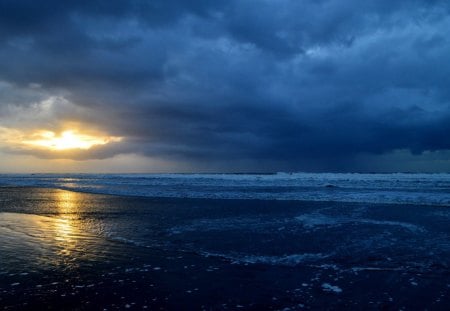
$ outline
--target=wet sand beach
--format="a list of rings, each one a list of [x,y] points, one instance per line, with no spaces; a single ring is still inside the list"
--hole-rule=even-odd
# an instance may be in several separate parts
[[[450,304],[450,211],[448,207],[384,204],[261,200],[230,200],[149,198],[88,194],[55,189],[19,187],[2,187],[0,192],[0,306],[6,310],[112,310],[119,309],[142,310],[230,310],[375,309],[417,309],[446,310]]]

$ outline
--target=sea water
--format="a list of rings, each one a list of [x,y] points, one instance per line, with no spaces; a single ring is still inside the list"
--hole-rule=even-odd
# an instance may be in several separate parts
[[[286,200],[351,202],[413,204],[450,206],[450,174],[411,174],[405,173],[383,174],[321,173],[276,173],[274,174],[31,174],[18,174],[0,175],[0,186],[23,186],[46,187],[93,193],[134,196],[184,198]]]
[[[0,175],[0,306],[2,300],[14,305],[17,296],[24,297],[22,302],[39,307],[49,299],[58,304],[80,308],[79,301],[97,303],[99,308],[125,308],[135,302],[143,306],[179,309],[186,305],[216,309],[235,309],[241,306],[249,309],[320,308],[366,308],[370,302],[374,308],[445,308],[450,302],[450,174],[340,174],[279,173],[263,175],[241,174],[139,174]],[[105,297],[99,300],[97,292]]]

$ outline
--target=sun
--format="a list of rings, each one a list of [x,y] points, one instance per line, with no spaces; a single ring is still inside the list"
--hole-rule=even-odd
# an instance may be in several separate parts
[[[51,150],[56,151],[60,151],[77,149],[82,150],[87,150],[95,146],[109,144],[107,143],[120,141],[121,137],[105,136],[97,136],[79,133],[78,131],[72,130],[65,130],[58,135],[57,133],[50,131],[41,131],[33,134],[31,139],[23,141],[24,144]]]

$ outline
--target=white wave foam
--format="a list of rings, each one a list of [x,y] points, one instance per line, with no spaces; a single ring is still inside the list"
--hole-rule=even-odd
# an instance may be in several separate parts
[[[317,227],[324,226],[328,228],[352,223],[357,224],[364,224],[386,226],[396,226],[408,230],[412,232],[423,232],[426,230],[421,227],[410,223],[393,221],[380,220],[361,218],[354,217],[334,216],[330,216],[319,213],[312,213],[308,214],[304,214],[296,217],[296,220],[300,222],[305,228],[312,229]]]
[[[308,253],[277,256],[250,255],[240,254],[227,254],[215,253],[203,252],[202,255],[206,257],[218,257],[226,259],[230,261],[235,264],[263,264],[270,265],[291,266],[295,266],[304,263],[313,262],[324,259],[330,256],[329,254],[315,253]]]
[[[340,287],[331,285],[332,284],[327,283],[323,283],[322,285],[322,289],[325,291],[329,292],[340,293],[342,292],[342,289]]]

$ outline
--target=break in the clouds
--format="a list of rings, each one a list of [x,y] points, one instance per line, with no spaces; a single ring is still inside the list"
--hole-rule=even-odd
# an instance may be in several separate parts
[[[0,133],[3,158],[27,154],[46,159],[69,158],[80,160],[104,159],[131,154],[181,163],[191,170],[256,171],[279,170],[417,170],[448,171],[450,167],[450,61],[450,37],[450,4],[446,1],[369,1],[347,0],[295,1],[282,0],[238,1],[201,0],[195,1],[34,1],[0,1]],[[17,137],[28,137],[38,130],[59,132],[74,124],[77,130],[98,134],[112,141],[74,152],[58,152],[21,145],[8,140],[14,132]]]

